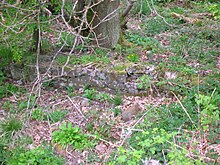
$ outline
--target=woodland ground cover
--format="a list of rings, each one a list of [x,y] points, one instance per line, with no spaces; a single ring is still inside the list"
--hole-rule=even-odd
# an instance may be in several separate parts
[[[218,7],[218,3],[196,2],[175,1],[171,2],[157,3],[154,11],[145,3],[135,6],[128,21],[125,37],[128,42],[124,45],[118,45],[113,49],[118,55],[113,58],[108,56],[108,50],[94,49],[95,55],[90,54],[69,60],[74,64],[83,64],[96,61],[106,63],[119,61],[126,62],[141,63],[146,62],[156,67],[158,78],[154,79],[148,76],[142,76],[139,80],[138,88],[144,88],[149,91],[147,95],[133,96],[120,93],[109,93],[92,88],[89,85],[79,89],[69,86],[61,89],[54,87],[51,83],[45,82],[41,87],[40,97],[36,100],[35,96],[29,94],[33,85],[29,83],[22,84],[7,77],[4,72],[0,72],[0,163],[5,164],[108,164],[127,164],[131,165],[152,163],[153,164],[220,164],[220,158],[220,77],[220,28]],[[9,60],[4,55],[16,51],[19,59],[20,54],[16,47],[13,51],[1,46],[0,55]],[[125,122],[122,117],[126,110],[130,110],[131,117]],[[71,38],[64,36],[68,45],[72,44]],[[61,64],[65,64],[65,59],[59,57],[57,61]],[[50,45],[43,47],[46,51],[51,51]],[[6,66],[7,60],[0,64]],[[89,50],[85,48],[84,55]],[[124,66],[118,66],[118,70]]]

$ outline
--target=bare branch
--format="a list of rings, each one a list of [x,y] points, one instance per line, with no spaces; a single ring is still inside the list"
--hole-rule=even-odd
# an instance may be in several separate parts
[[[17,1],[13,4],[12,5],[4,2],[4,0],[1,4],[0,2],[0,9],[8,8],[15,7],[17,7],[20,3],[21,5],[21,0],[15,0]]]
[[[136,0],[131,0],[133,1],[129,2],[128,6],[126,8],[123,12],[121,16],[124,18],[125,17],[126,17],[132,8],[134,4],[135,1],[136,3]]]

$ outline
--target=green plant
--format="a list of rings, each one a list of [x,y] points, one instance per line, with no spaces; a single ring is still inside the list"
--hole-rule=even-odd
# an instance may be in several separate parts
[[[55,82],[55,80],[49,80],[51,81],[47,81],[43,82],[42,87],[46,89],[53,89]]]
[[[45,146],[47,147],[40,147],[42,146],[29,150],[25,150],[25,149],[18,148],[12,151],[12,155],[6,162],[11,165],[26,164],[35,165],[37,164],[41,165],[52,164],[61,165],[64,163],[64,159],[55,155],[53,152],[51,147]]]
[[[73,96],[75,95],[74,88],[71,86],[67,86],[66,89],[68,96],[72,97]]]
[[[99,94],[95,95],[95,98],[100,101],[103,102],[111,100],[111,96],[107,93],[103,92],[101,93],[97,93]]]
[[[32,119],[39,120],[43,120],[45,118],[45,114],[44,113],[43,108],[39,108],[35,109],[32,113]]]
[[[34,106],[35,101],[35,97],[32,95],[30,98],[30,102],[27,101],[29,100],[22,100],[18,102],[18,110],[22,110],[26,109],[29,104],[29,108]]]
[[[118,153],[119,155],[115,161],[116,162],[111,162],[111,164],[116,165],[118,164],[123,165],[129,164],[130,165],[134,165],[139,164],[140,161],[141,163],[141,159],[144,153],[144,151],[143,150],[139,150],[133,149],[129,150],[129,149],[127,150],[122,147],[121,146],[118,150]]]
[[[151,50],[156,53],[160,49],[160,45],[158,41],[159,40],[154,39],[156,38],[150,37],[145,37],[138,34],[134,34],[130,33],[126,36],[128,40],[128,41],[143,47],[144,50]],[[138,60],[139,58],[136,54],[134,57],[130,57],[133,59]]]
[[[146,19],[144,22],[144,24],[142,24],[142,28],[143,28],[145,34],[147,34],[151,36],[157,34],[159,34],[165,31],[167,31],[173,28],[171,27],[165,23],[163,19],[157,16],[158,17],[151,17],[150,19]],[[168,18],[165,20],[169,23],[177,23],[177,21],[172,18]],[[155,39],[151,38],[147,38],[147,40],[153,41],[157,41],[157,43],[159,42]],[[154,44],[156,43],[152,42],[150,43]],[[159,47],[159,44],[158,45]]]
[[[5,60],[1,60],[0,67],[1,68],[3,68],[8,65],[12,62],[12,53],[10,49],[9,48],[2,45],[0,47],[0,59],[4,59]],[[4,75],[3,74],[0,70],[0,77]],[[1,78],[0,80],[1,82]]]
[[[96,152],[92,151],[91,150],[90,154],[88,154],[87,160],[87,164],[94,164],[101,163],[99,164],[103,163],[101,158],[100,157]]]
[[[195,100],[200,109],[201,113],[200,120],[202,126],[204,130],[207,130],[211,125],[215,125],[216,122],[220,120],[220,115],[219,117],[220,111],[218,107],[218,104],[220,99],[218,93],[217,95],[207,96],[200,94],[198,95],[197,95]]]
[[[5,79],[2,75],[2,78],[0,74],[0,98],[6,97],[16,93],[17,92],[22,91],[22,90],[21,88],[9,83],[3,83],[4,78]]]
[[[97,55],[106,56],[107,52],[107,50],[101,48],[97,48],[96,47],[95,52]]]
[[[114,114],[114,116],[119,116],[121,112],[121,109],[117,108],[113,108],[115,109],[112,109],[112,111]]]
[[[14,107],[14,105],[9,101],[7,101],[3,103],[3,108],[5,111],[9,111],[13,109]]]
[[[80,63],[85,64],[90,62],[94,62],[98,63],[102,62],[100,63],[108,64],[110,61],[111,60],[104,55],[102,54],[100,55],[86,55],[82,56],[79,60]]]
[[[127,56],[126,59],[131,62],[138,62],[139,60],[139,56],[136,54],[131,54]]]
[[[161,105],[160,107],[152,109],[152,111],[146,115],[146,118],[149,118],[151,123],[153,123],[152,125],[155,127],[161,128],[167,131],[167,132],[171,132],[181,127],[181,128],[189,130],[193,130],[195,129],[187,115],[184,112],[180,104],[178,103],[172,103],[168,105]],[[195,91],[192,90],[188,92],[190,93],[185,94],[187,95],[187,98],[181,101],[193,121],[196,123],[198,122],[198,116],[197,109],[196,111],[197,106],[194,100],[195,98]],[[160,122],[156,122],[159,120],[160,120]]]
[[[22,62],[21,61],[25,50],[17,46],[13,46],[12,48],[11,46],[12,56],[13,60],[18,63]]]
[[[68,57],[66,56],[58,56],[56,59],[56,61],[59,63],[57,64],[64,65],[66,62]]]
[[[72,126],[72,123],[63,123],[59,128],[59,130],[54,131],[52,134],[52,138],[54,142],[60,144],[64,146],[71,145],[75,148],[78,149],[82,149],[88,147],[89,147],[93,144],[88,140],[88,136],[82,133],[80,129],[80,128]]]
[[[70,33],[62,32],[61,35],[60,42],[58,46],[60,45],[64,45],[63,44],[68,47],[70,47],[74,44],[74,40],[75,36],[73,35],[68,34]]]
[[[6,161],[10,159],[10,155],[11,155],[10,151],[8,149],[8,145],[5,143],[1,141],[0,142],[0,164],[4,165],[5,163],[6,165]]]
[[[137,87],[140,89],[145,89],[146,90],[150,88],[151,82],[151,77],[147,75],[144,75],[140,77],[138,81]]]
[[[63,119],[68,112],[65,110],[55,110],[54,112],[47,114],[49,115],[49,119],[53,121],[53,122],[57,122]]]
[[[85,97],[91,100],[95,99],[96,94],[97,96],[98,91],[94,89],[85,89],[84,92],[83,97]]]
[[[22,122],[19,118],[13,117],[8,117],[10,118],[6,119],[3,121],[2,122],[0,125],[1,131],[7,134],[8,134],[21,130],[23,126]]]
[[[150,13],[150,8],[148,6],[146,1],[138,0],[137,3],[134,4],[134,7],[133,7],[131,12],[135,14],[141,14],[146,15]]]
[[[172,139],[176,134],[175,132],[167,133],[164,129],[160,129],[151,127],[151,124],[148,123],[148,130],[144,130],[140,132],[133,134],[129,140],[129,147],[127,148],[123,147],[119,147],[118,149],[118,153],[116,159],[112,162],[109,163],[113,165],[116,164],[120,164],[122,165],[129,164],[133,165],[140,164],[144,159],[146,163],[148,158],[150,158],[155,160],[159,160],[161,163],[176,164],[194,164],[194,162],[198,163],[200,165],[204,164],[198,159],[193,160],[189,158],[186,157],[187,152],[188,151],[183,148],[177,148],[174,142],[171,141]],[[162,159],[164,154],[168,155],[166,160]]]
[[[141,159],[150,158],[156,159],[157,160],[161,160],[162,156],[162,150],[166,150],[169,146],[167,142],[172,139],[172,137],[177,133],[167,133],[164,129],[153,128],[151,129],[141,131],[143,132],[135,133],[129,141],[130,148],[126,149],[124,147],[120,147],[118,150],[118,156],[113,164],[129,164],[133,165],[141,163]]]
[[[220,19],[220,4],[219,3],[217,4],[213,4],[208,7],[210,12],[213,14],[214,18],[214,19],[218,20],[216,19]]]
[[[94,127],[95,126],[91,123],[88,123],[86,126],[86,130],[88,131],[92,131]]]
[[[121,104],[122,104],[123,100],[122,96],[119,94],[115,95],[112,99],[112,103],[117,106]]]
[[[189,165],[193,164],[200,165],[205,165],[205,163],[204,163],[199,159],[195,159],[193,160],[187,157],[186,158],[187,152],[187,150],[185,149],[179,149],[173,144],[171,144],[171,147],[170,152],[168,152],[167,156],[169,160],[169,164],[173,165],[180,164]]]

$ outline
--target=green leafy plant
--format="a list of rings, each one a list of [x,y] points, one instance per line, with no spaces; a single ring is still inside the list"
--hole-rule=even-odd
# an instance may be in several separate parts
[[[14,107],[14,105],[9,101],[7,101],[3,103],[3,108],[5,111],[9,111],[13,109]]]
[[[18,110],[22,110],[26,109],[29,103],[29,108],[30,107],[33,107],[34,105],[35,97],[33,96],[30,97],[30,102],[28,103],[28,101],[26,100],[22,100],[18,102]]]
[[[122,104],[123,100],[122,96],[120,94],[116,94],[112,99],[112,103],[117,106],[121,104]]]
[[[146,90],[150,88],[151,82],[151,77],[147,75],[144,75],[140,77],[138,81],[139,81],[137,85],[138,88],[141,89],[145,89]]]
[[[0,125],[1,131],[7,134],[10,134],[17,131],[22,129],[23,125],[21,120],[19,118],[13,117],[8,117],[10,118],[3,120],[5,121],[2,121]]]
[[[95,99],[96,94],[97,96],[98,91],[94,89],[85,89],[84,92],[83,97],[85,97],[91,100]]]
[[[174,164],[172,165],[180,164],[189,165],[194,164],[201,165],[205,165],[205,163],[204,163],[199,159],[195,159],[193,160],[187,157],[186,158],[187,152],[187,150],[185,149],[179,149],[173,144],[171,144],[171,147],[170,152],[168,152],[167,156],[169,160],[169,164]]]
[[[138,0],[136,4],[135,2],[134,8],[133,6],[131,13],[134,13],[136,16],[136,14],[140,14],[141,16],[141,14],[146,15],[150,13],[150,8],[148,6],[147,2],[145,1]]]
[[[56,59],[56,61],[59,63],[57,64],[64,65],[66,62],[68,57],[66,56],[58,56]]]
[[[115,160],[109,163],[113,165],[118,164],[124,165],[129,164],[133,165],[140,164],[143,160],[147,163],[147,159],[151,158],[151,159],[160,161],[162,163],[168,162],[170,164],[192,164],[195,162],[200,165],[204,164],[198,159],[193,160],[191,159],[186,157],[187,152],[188,151],[183,148],[177,148],[174,142],[171,141],[172,139],[176,134],[175,132],[167,133],[164,129],[152,128],[148,128],[148,130],[133,134],[129,141],[129,148],[121,147],[118,148],[117,156]],[[164,152],[168,155],[167,160],[164,160],[163,157]],[[146,125],[150,126],[150,123]]]
[[[43,108],[39,108],[35,109],[32,113],[32,119],[39,120],[43,120],[45,118],[45,114],[44,113]]]
[[[103,102],[111,100],[111,96],[107,93],[103,92],[101,93],[97,93],[99,94],[95,95],[95,98],[100,101]]]
[[[128,164],[130,165],[134,165],[138,164],[141,160],[142,157],[144,153],[145,152],[141,150],[137,150],[135,149],[129,150],[129,149],[127,150],[122,147],[121,146],[118,150],[119,155],[116,160],[117,161],[113,162],[110,163],[114,165],[119,164],[124,165]]]
[[[80,128],[72,126],[72,123],[63,123],[59,128],[59,130],[54,131],[52,134],[52,138],[54,142],[60,144],[64,146],[71,145],[75,148],[78,149],[82,149],[88,147],[89,147],[93,144],[88,140],[88,136],[82,133],[80,129]]]
[[[53,152],[51,147],[45,146],[47,147],[40,147],[42,146],[29,150],[25,150],[20,148],[18,148],[13,151],[12,152],[12,156],[6,161],[7,163],[12,165],[23,164],[27,164],[34,165],[38,164],[42,165],[51,164],[61,165],[64,163],[64,159],[55,155]]]
[[[121,112],[121,109],[119,108],[114,108],[115,109],[112,109],[113,114],[114,112],[114,116],[119,116]]]
[[[202,126],[204,130],[207,130],[210,126],[211,125],[215,124],[216,122],[220,120],[220,116],[219,118],[220,111],[217,104],[220,99],[218,98],[217,97],[219,97],[218,93],[217,95],[211,95],[214,96],[217,98],[213,98],[210,96],[205,96],[207,95],[198,94],[195,100],[197,104],[200,108],[201,114],[200,121]],[[217,103],[215,99],[219,100],[217,101]]]
[[[0,98],[6,97],[16,93],[17,92],[22,91],[22,88],[21,88],[9,83],[3,83],[4,78],[5,79],[3,75],[2,78],[0,74]]]
[[[220,4],[219,3],[217,4],[213,4],[208,7],[210,12],[213,14],[214,18],[214,19],[218,20],[216,19],[220,19]]]
[[[72,97],[73,96],[75,95],[74,88],[71,86],[67,86],[66,89],[68,96]]]
[[[126,149],[124,147],[120,147],[118,150],[118,156],[113,164],[131,164],[133,165],[141,163],[141,159],[149,158],[153,158],[157,160],[162,157],[162,151],[163,149],[167,149],[168,147],[167,141],[168,141],[177,133],[167,133],[164,129],[153,128],[146,131],[144,131],[134,134],[130,140],[129,143],[131,145],[130,148]]]
[[[85,64],[90,62],[94,62],[101,63],[99,62],[106,64],[108,64],[110,61],[111,60],[104,55],[102,53],[101,55],[97,56],[99,55],[86,55],[82,56],[79,60],[80,63]]]
[[[126,59],[131,62],[138,62],[139,60],[139,56],[136,54],[131,54],[127,56]]]
[[[92,123],[88,123],[86,126],[86,130],[88,131],[92,131],[94,126]]]
[[[151,37],[145,37],[138,34],[130,34],[130,33],[127,35],[128,41],[143,47],[144,50],[150,50],[156,53],[156,51],[157,53],[160,47],[160,45],[158,41],[158,40],[155,39]],[[130,57],[132,58],[130,59],[137,60],[138,62],[139,58],[137,55],[133,57]]]
[[[2,45],[0,47],[0,59],[4,59],[5,60],[1,60],[0,67],[1,68],[3,68],[8,65],[12,62],[12,53],[10,49],[11,48],[6,47]],[[2,78],[1,76],[3,76],[3,74],[0,70],[0,76]]]
[[[151,35],[151,36],[156,34],[160,34],[162,32],[172,29],[172,28],[163,21],[163,19],[157,16],[158,17],[151,17],[150,19],[146,19],[143,24],[142,27],[144,30],[145,34]],[[158,41],[156,39],[150,38],[146,38],[146,41],[150,41],[153,45],[157,44],[159,47]],[[176,21],[172,18],[167,17],[167,22],[171,23],[178,22]],[[151,41],[156,41],[155,43]]]
[[[53,122],[57,122],[63,119],[68,112],[65,110],[55,110],[54,112],[47,114],[49,115],[49,119],[53,121]]]

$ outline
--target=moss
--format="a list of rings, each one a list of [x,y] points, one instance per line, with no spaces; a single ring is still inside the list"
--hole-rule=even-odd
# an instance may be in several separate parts
[[[132,66],[133,63],[127,62],[129,63],[119,63],[115,65],[111,68],[111,71],[116,71],[120,73],[121,72],[126,72],[126,69]]]

